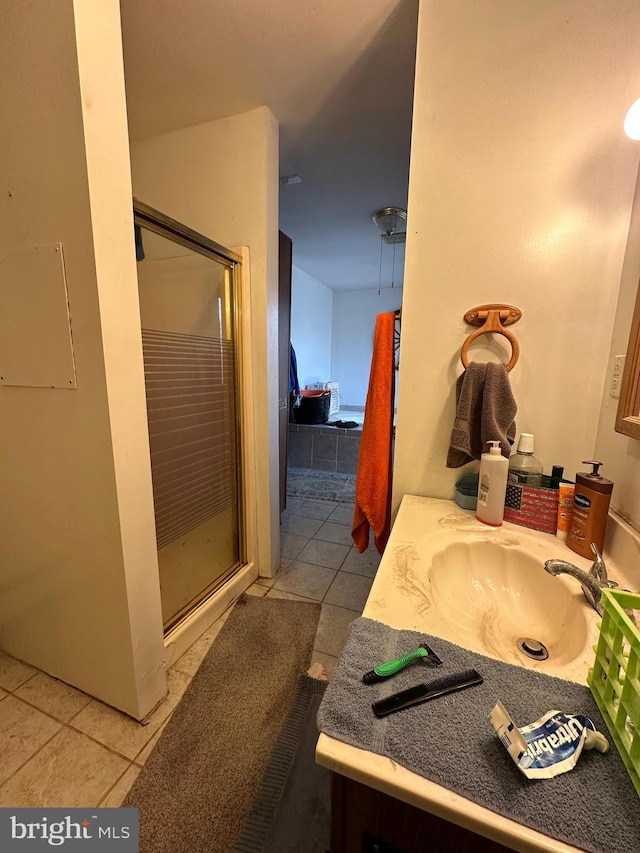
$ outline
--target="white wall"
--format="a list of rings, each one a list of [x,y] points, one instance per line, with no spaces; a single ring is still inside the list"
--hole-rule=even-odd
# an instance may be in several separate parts
[[[252,318],[251,344],[253,353],[254,389],[252,408],[256,423],[256,488],[262,499],[258,505],[258,559],[260,571],[279,566],[278,428],[278,337],[277,333],[278,283],[278,125],[269,110],[263,107],[247,113],[161,135],[132,145],[131,152],[134,194],[140,200],[227,247],[249,246],[251,261],[251,304],[244,308]]]
[[[595,457],[603,462],[602,474],[615,482],[610,505],[635,527],[640,529],[640,441],[615,432],[614,427],[619,400],[610,396],[610,380],[614,356],[626,353],[631,323],[640,276],[640,180],[636,189],[627,250],[623,271],[613,333],[608,362],[607,381],[605,385],[596,444]],[[640,144],[629,140],[628,145],[634,148]]]
[[[340,382],[340,399],[341,405],[365,407],[371,362],[375,324],[377,314],[395,310],[401,307],[403,288],[382,288],[378,296],[378,289],[350,290],[334,291],[333,308],[333,332],[332,341],[331,380]]]
[[[299,384],[301,388],[317,382],[323,382],[331,380],[332,312],[333,291],[321,282],[293,265],[292,270],[291,315],[291,342],[296,354]]]
[[[552,464],[563,464],[570,477],[594,451],[639,152],[628,144],[620,128],[626,109],[640,91],[637,57],[640,53],[640,20],[634,0],[609,4],[580,0],[552,4],[529,0],[514,4],[491,0],[482,3],[422,1],[420,8],[411,165],[394,480],[394,507],[405,492],[451,498],[459,471],[444,468],[454,411],[460,347],[471,329],[461,320],[465,311],[482,303],[506,302],[523,310],[523,320],[511,327],[521,343],[521,358],[510,377],[519,408],[517,429],[536,433],[537,454],[548,472]]]
[[[118,1],[46,0],[9,0],[0,13],[0,72],[5,83],[2,94],[3,132],[4,187],[0,197],[0,253],[61,242],[63,247],[77,380],[77,389],[4,386],[0,390],[0,493],[2,589],[0,596],[0,648],[137,717],[142,717],[162,698],[166,685],[138,306],[119,10]],[[37,359],[38,341],[33,340],[33,358]]]

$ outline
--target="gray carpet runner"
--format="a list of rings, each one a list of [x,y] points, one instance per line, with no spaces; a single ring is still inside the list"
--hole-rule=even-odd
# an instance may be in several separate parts
[[[321,604],[244,596],[239,600],[213,644],[123,804],[140,808],[140,850],[149,853],[221,853],[232,851],[243,822],[255,798],[271,754],[296,695],[299,679],[309,667]]]

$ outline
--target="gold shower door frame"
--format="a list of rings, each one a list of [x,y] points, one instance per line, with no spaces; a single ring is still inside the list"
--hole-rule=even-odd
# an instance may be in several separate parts
[[[245,564],[246,545],[242,513],[243,501],[242,488],[241,427],[242,419],[240,385],[241,361],[238,279],[241,258],[231,251],[135,199],[133,220],[142,228],[207,258],[224,268],[224,304],[220,319],[225,333],[225,340],[209,341],[203,336],[145,329],[141,303],[141,314],[152,471],[163,619],[165,634],[173,629],[200,604],[209,598]],[[232,503],[228,506],[229,495],[202,497],[191,509],[191,519],[184,505],[171,507],[175,517],[169,513],[165,488],[160,483],[158,459],[162,456],[163,424],[156,424],[150,378],[156,365],[170,360],[172,352],[177,353],[178,363],[185,352],[195,374],[204,365],[208,368],[216,358],[221,372],[233,372],[232,386],[228,388],[235,417],[229,438],[232,469],[229,484]],[[197,588],[190,589],[189,571]],[[218,545],[222,562],[213,551]],[[222,506],[220,512],[214,512],[216,505]],[[194,498],[192,489],[187,501]]]

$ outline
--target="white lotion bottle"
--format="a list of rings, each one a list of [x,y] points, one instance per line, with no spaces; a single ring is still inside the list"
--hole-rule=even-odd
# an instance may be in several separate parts
[[[481,455],[481,459],[476,517],[479,521],[492,526],[501,526],[503,522],[505,498],[509,465],[507,458],[502,455],[499,441],[489,441],[490,451]]]

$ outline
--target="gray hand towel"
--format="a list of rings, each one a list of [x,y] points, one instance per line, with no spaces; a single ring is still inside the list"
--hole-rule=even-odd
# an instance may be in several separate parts
[[[456,415],[452,431],[446,467],[457,468],[475,459],[479,460],[482,453],[488,450],[487,441],[500,440],[503,455],[509,458],[516,433],[515,417],[517,406],[511,390],[508,372],[505,364],[471,362],[456,382]]]

